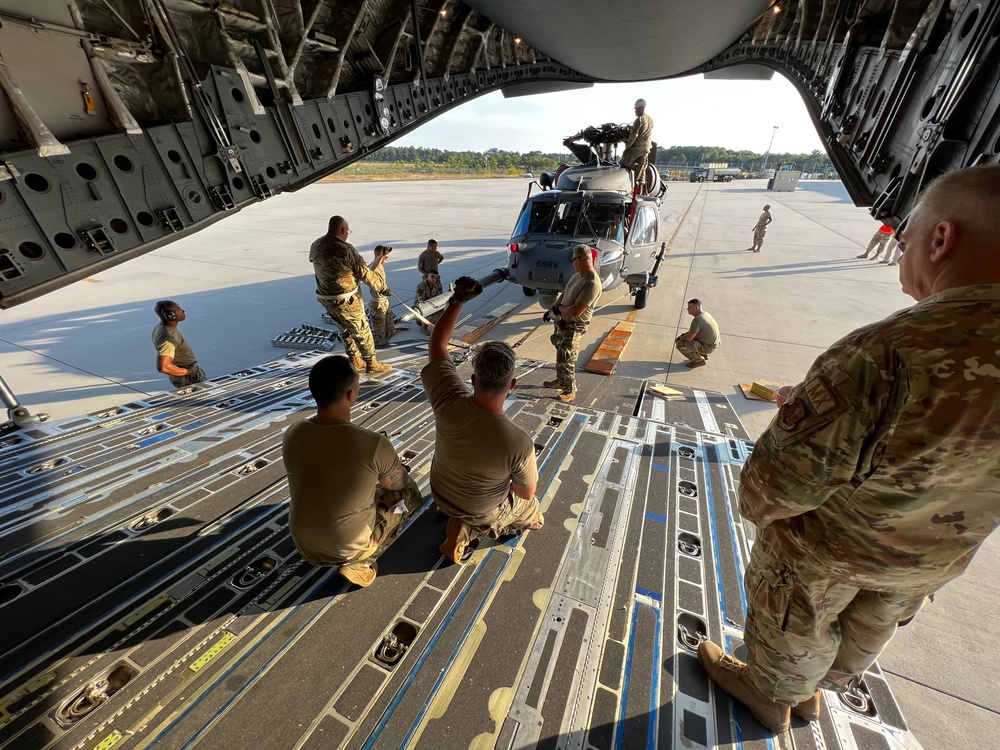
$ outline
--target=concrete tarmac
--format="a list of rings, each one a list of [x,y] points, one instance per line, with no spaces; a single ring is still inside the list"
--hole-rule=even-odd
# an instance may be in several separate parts
[[[303,323],[322,325],[308,254],[309,244],[324,232],[330,213],[341,213],[351,222],[351,240],[369,260],[375,244],[393,244],[386,275],[395,294],[408,301],[420,279],[415,260],[432,236],[446,258],[440,271],[446,283],[463,274],[481,276],[505,264],[505,245],[530,180],[498,180],[320,184],[257,204],[196,235],[11,310],[0,311],[0,372],[25,405],[57,419],[96,411],[171,387],[157,371],[150,333],[156,322],[152,309],[156,299],[174,298],[189,314],[182,327],[209,376],[238,371],[281,356],[290,350],[272,347],[271,338]],[[671,244],[646,308],[635,315],[636,328],[617,373],[724,392],[751,436],[757,436],[775,414],[774,404],[744,399],[737,383],[759,380],[797,383],[820,352],[846,333],[913,303],[900,290],[896,268],[857,258],[878,226],[865,210],[854,207],[839,182],[803,182],[795,193],[767,193],[762,180],[721,184],[672,183],[663,205],[660,239]],[[1000,585],[990,573],[1000,568],[1000,540],[995,535],[983,548],[966,576],[951,584],[892,642],[881,661],[914,734],[927,750],[992,747],[1000,733],[1000,660],[988,645],[1000,641]],[[517,343],[520,356],[555,361],[541,307],[509,283],[488,288],[469,310],[470,318],[511,301],[519,308],[488,336]],[[685,300],[698,296],[720,324],[723,340],[708,366],[689,371],[672,340],[688,328]],[[634,311],[626,287],[605,294],[581,349],[581,368],[608,331]],[[763,204],[771,203],[773,219],[761,253],[748,253],[753,226]],[[398,335],[402,341],[423,338],[415,329]]]

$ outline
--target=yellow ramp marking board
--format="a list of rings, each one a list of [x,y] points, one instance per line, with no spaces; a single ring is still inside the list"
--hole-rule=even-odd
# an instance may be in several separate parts
[[[96,745],[94,746],[92,750],[109,750],[120,741],[123,737],[122,733],[117,730],[115,730]]]
[[[196,673],[210,662],[232,642],[237,637],[231,633],[226,633],[217,641],[194,662],[189,666],[189,670]]]
[[[633,333],[635,324],[631,322],[618,322],[606,336],[584,369],[589,372],[606,375],[612,375]]]

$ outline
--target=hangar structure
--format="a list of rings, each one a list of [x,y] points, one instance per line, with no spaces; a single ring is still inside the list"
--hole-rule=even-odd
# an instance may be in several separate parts
[[[468,99],[502,88],[507,95],[526,95],[609,81],[648,80],[702,73],[710,77],[760,78],[779,71],[796,85],[853,200],[892,225],[899,222],[928,178],[953,168],[996,160],[1000,147],[997,86],[1000,1],[960,0],[632,0],[610,9],[604,0],[114,0],[0,0],[0,308],[16,305],[197,231],[255,201],[309,185]]]

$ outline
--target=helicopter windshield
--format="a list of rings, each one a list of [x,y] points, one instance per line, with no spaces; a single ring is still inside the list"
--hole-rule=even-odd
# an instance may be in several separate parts
[[[553,216],[555,212],[556,204],[552,202],[529,202],[524,207],[513,232],[512,237],[532,233],[547,233],[551,224]]]
[[[580,235],[592,235],[600,239],[612,240],[624,244],[624,224],[623,220],[624,208],[621,203],[605,203],[591,202],[586,206],[580,227]]]

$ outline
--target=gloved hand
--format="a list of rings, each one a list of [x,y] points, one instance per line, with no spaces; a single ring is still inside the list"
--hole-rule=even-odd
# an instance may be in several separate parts
[[[476,280],[468,276],[461,276],[454,283],[454,289],[450,302],[454,301],[459,304],[464,304],[482,293],[483,289],[482,285]]]
[[[552,321],[551,315],[551,311],[550,310],[546,310],[543,315],[543,322],[548,323]]]
[[[380,296],[384,296],[386,297],[391,296],[392,293],[390,288],[386,285],[380,293]]]

